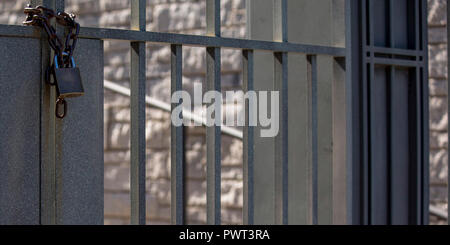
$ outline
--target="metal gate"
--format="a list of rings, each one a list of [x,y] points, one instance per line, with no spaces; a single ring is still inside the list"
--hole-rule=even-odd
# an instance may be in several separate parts
[[[428,224],[428,190],[429,163],[428,91],[427,2],[419,0],[383,0],[377,1],[369,0],[367,1],[354,1],[351,6],[355,11],[352,20],[353,66],[352,72],[354,105],[353,110],[353,148],[352,152],[354,181],[353,190],[354,223],[369,224]]]
[[[0,25],[0,94],[0,136],[3,140],[0,152],[0,224],[103,224],[103,39],[130,40],[131,60],[131,218],[132,224],[145,224],[145,42],[171,45],[172,75],[171,92],[182,90],[182,45],[204,47],[207,51],[207,90],[220,91],[221,48],[241,49],[244,62],[244,90],[280,90],[280,134],[274,139],[259,138],[258,127],[244,127],[244,224],[330,224],[427,223],[427,175],[428,157],[427,102],[426,0],[366,0],[267,0],[247,1],[249,40],[220,37],[220,0],[207,0],[207,36],[146,32],[146,0],[131,0],[131,30],[96,28],[81,28],[79,46],[75,57],[81,70],[86,93],[83,97],[69,100],[70,112],[64,120],[54,119],[56,93],[43,79],[51,54],[44,34],[34,27]],[[207,160],[207,224],[220,224],[221,136],[220,125],[206,130]],[[184,194],[183,129],[172,125],[171,148],[172,224],[184,224]],[[64,10],[64,0],[34,0],[33,5],[40,4],[60,11]],[[393,23],[393,14],[403,20]]]

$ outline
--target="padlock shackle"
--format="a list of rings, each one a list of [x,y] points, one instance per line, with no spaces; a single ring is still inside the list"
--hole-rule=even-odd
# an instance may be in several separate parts
[[[59,55],[55,54],[54,59],[54,64],[56,69],[59,69],[58,60],[58,56]],[[71,60],[72,68],[75,68],[76,66],[73,56],[72,55]],[[63,57],[64,56],[68,56],[69,55],[65,52],[62,52]]]

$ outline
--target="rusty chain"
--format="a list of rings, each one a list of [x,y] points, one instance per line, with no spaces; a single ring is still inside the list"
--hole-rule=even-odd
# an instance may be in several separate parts
[[[69,67],[71,62],[72,58],[77,42],[80,26],[75,20],[76,15],[63,12],[56,12],[51,9],[41,6],[33,8],[29,3],[24,10],[24,12],[27,16],[23,24],[30,26],[38,26],[44,29],[48,36],[48,42],[50,46],[54,51],[58,59],[57,60],[58,64],[62,64],[61,67]],[[66,101],[62,98],[58,98],[56,103],[55,114],[57,118],[62,118],[66,115],[67,107]],[[56,23],[60,25],[68,28],[68,33],[65,38],[64,47],[61,40],[58,36],[55,28],[50,22],[52,18],[56,18]],[[46,79],[49,84],[54,85],[50,81],[50,74],[54,68],[55,64],[53,64],[46,70]],[[63,106],[63,114],[60,114],[58,106]]]
[[[24,25],[39,26],[43,28],[46,32],[48,36],[48,40],[50,47],[56,52],[54,53],[58,55],[60,64],[69,65],[71,59],[76,45],[79,32],[80,26],[75,20],[76,15],[63,12],[54,13],[56,12],[51,9],[42,6],[38,6],[34,8],[30,5],[26,5],[28,6],[24,9],[24,13],[27,14],[27,18],[23,23]],[[62,26],[68,27],[68,32],[63,46],[61,39],[57,36],[55,28],[51,25],[50,20],[55,17],[57,23]],[[63,56],[63,52],[67,53],[67,55]]]

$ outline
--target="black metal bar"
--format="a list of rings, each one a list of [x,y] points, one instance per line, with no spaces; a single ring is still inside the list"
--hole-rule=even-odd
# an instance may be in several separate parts
[[[220,224],[221,208],[220,196],[221,190],[221,126],[216,124],[207,127],[206,131],[207,163],[207,223],[219,225]],[[207,49],[207,87],[208,91],[214,91],[221,92],[221,48],[209,47]],[[221,111],[218,107],[215,112],[215,117],[221,117]]]
[[[172,224],[180,225],[184,224],[184,151],[184,144],[183,125],[175,126],[172,122],[171,127],[171,218]],[[182,45],[171,45],[171,92],[172,96],[176,92],[182,91]],[[171,104],[171,110],[173,110],[182,103],[180,101]],[[179,117],[183,117],[182,112]]]
[[[423,183],[422,172],[422,155],[421,147],[422,141],[421,126],[422,128],[421,111],[420,106],[421,106],[420,87],[422,80],[420,72],[420,67],[417,67],[413,70],[415,74],[414,81],[414,86],[415,90],[413,93],[414,98],[413,103],[415,103],[414,110],[414,134],[416,135],[412,152],[414,156],[415,168],[415,175],[412,177],[417,180],[415,186],[415,198],[416,206],[414,211],[414,215],[416,219],[415,225],[419,225],[423,223],[422,212],[423,208],[422,207],[423,202],[422,201],[422,187]],[[414,36],[415,40],[414,42],[414,46],[417,51],[420,51],[420,35],[423,33],[420,33],[420,22],[421,18],[420,17],[421,11],[420,7],[419,0],[414,0]],[[416,56],[416,61],[420,61],[422,57]]]
[[[354,123],[355,119],[354,101],[357,101],[357,98],[353,98],[354,89],[353,82],[358,75],[358,70],[354,63],[354,58],[355,53],[358,53],[358,49],[354,50],[359,46],[357,41],[359,36],[357,29],[355,26],[359,21],[359,17],[354,13],[358,13],[355,9],[358,3],[353,0],[345,0],[345,42],[346,48],[345,71],[346,75],[345,82],[345,89],[346,119],[346,172],[346,219],[346,224],[351,225],[355,224],[355,218],[358,216],[354,210],[359,207],[353,203],[357,196],[355,189],[357,177],[354,172],[356,168],[355,157],[355,151],[353,146],[354,142],[353,138],[355,134],[354,125],[358,124]]]
[[[250,121],[256,120],[256,118],[251,118],[255,109],[256,109],[253,104],[251,109],[249,102],[250,98],[245,102],[245,124],[243,134],[243,189],[243,223],[246,225],[254,225],[254,188],[253,190],[254,182],[254,126],[250,125]],[[254,78],[253,74],[254,58],[253,50],[243,50],[243,87],[244,93],[254,90]]]
[[[287,131],[288,113],[288,98],[287,94],[288,90],[288,68],[287,53],[274,53],[274,60],[275,64],[274,71],[274,85],[275,91],[278,91],[280,96],[279,113],[279,132],[275,139],[275,184],[275,189],[276,199],[275,197],[276,222],[280,224],[288,224],[288,158],[287,145],[288,135]]]
[[[312,121],[311,119],[312,127],[312,225],[318,225],[318,135],[318,119],[317,84],[317,56],[313,55],[307,56],[308,63],[307,67],[308,73],[308,80],[311,85],[311,103],[312,101],[311,109],[311,113]]]
[[[367,182],[368,198],[367,202],[368,208],[368,224],[374,224],[374,217],[375,213],[373,209],[374,207],[374,182],[375,180],[373,176],[373,153],[372,149],[373,145],[372,143],[374,130],[372,111],[371,109],[373,105],[373,99],[370,91],[373,91],[374,75],[374,65],[372,62],[375,54],[371,52],[367,60],[368,71],[366,88],[367,88],[366,94],[367,96],[367,113],[368,147],[367,177]],[[368,32],[369,36],[368,41],[368,46],[371,47],[375,46],[374,17],[374,7],[375,3],[374,0],[368,0],[367,7],[368,14],[366,20],[368,24]]]
[[[371,63],[383,65],[388,65],[402,67],[420,67],[424,66],[424,61],[410,60],[397,59],[385,58],[373,57],[371,58],[367,58],[366,61]]]
[[[418,52],[423,53],[423,52],[420,48],[420,38],[421,34],[420,32],[421,28],[420,27],[420,17],[421,11],[420,7],[419,0],[414,0],[414,26],[415,50]],[[417,58],[419,58],[418,56]]]
[[[131,173],[130,177],[131,199],[131,220],[132,224],[145,224],[145,148],[146,144],[145,135],[145,81],[145,43],[139,42],[132,42],[131,45],[131,114],[131,145]]]
[[[362,31],[361,39],[362,47],[361,58],[362,62],[361,67],[361,75],[362,81],[361,92],[361,115],[361,128],[362,149],[361,178],[361,185],[362,187],[360,204],[361,206],[361,225],[368,225],[370,222],[369,216],[370,211],[369,204],[369,170],[369,140],[368,117],[368,112],[369,108],[368,101],[368,75],[367,65],[365,61],[367,54],[367,49],[366,49],[368,42],[367,38],[368,34],[367,25],[368,25],[366,0],[362,0],[361,3],[361,15]]]
[[[382,47],[367,47],[367,51],[375,53],[391,55],[400,55],[414,57],[423,55],[423,51],[419,50],[403,49],[392,48]]]
[[[424,65],[420,68],[422,71],[422,125],[423,126],[422,133],[423,144],[422,147],[422,160],[423,158],[422,167],[422,175],[423,179],[422,184],[422,195],[423,199],[422,210],[422,224],[429,224],[429,119],[429,99],[428,84],[429,86],[428,77],[428,32],[427,13],[428,15],[427,6],[427,0],[421,0],[421,30],[422,42],[421,47],[424,52],[424,58],[423,56]]]
[[[375,192],[374,189],[376,185],[376,180],[373,175],[374,165],[373,165],[375,161],[373,161],[374,155],[373,148],[375,144],[379,144],[379,142],[373,142],[374,137],[373,133],[375,133],[374,126],[374,118],[377,118],[372,115],[373,110],[372,109],[375,104],[373,103],[374,99],[371,93],[374,87],[375,67],[374,63],[368,63],[367,89],[368,117],[368,143],[369,141],[368,150],[369,148],[368,155],[368,166],[367,170],[368,174],[368,201],[369,217],[368,215],[370,225],[374,225],[374,219],[376,214],[373,209],[375,200],[374,197]],[[371,36],[373,33],[371,31]]]
[[[387,148],[388,152],[388,176],[387,180],[389,181],[388,186],[388,193],[387,197],[388,199],[387,204],[389,210],[387,210],[388,215],[387,224],[392,225],[394,221],[393,216],[392,209],[394,205],[393,201],[395,193],[392,190],[394,181],[393,177],[395,163],[393,153],[394,139],[392,133],[394,122],[394,110],[392,109],[394,100],[393,98],[394,94],[393,93],[394,89],[395,77],[395,67],[390,65],[389,70],[389,78],[387,86],[387,100],[388,100],[387,104],[388,120],[387,124],[388,136],[388,144]],[[390,43],[393,44],[393,42]]]
[[[206,131],[207,165],[207,223],[211,225],[221,225],[221,127],[222,119],[221,105],[215,108],[215,120],[214,125],[208,125]],[[206,48],[206,59],[207,65],[206,76],[207,90],[212,91],[221,92],[221,48],[215,45],[211,45]],[[207,15],[207,35],[218,37],[220,37],[220,0],[207,0]],[[215,101],[214,103],[219,103],[219,101]]]
[[[388,10],[389,14],[388,13],[389,29],[388,27],[389,34],[388,32],[389,40],[389,45],[390,49],[394,49],[395,45],[395,40],[393,30],[394,19],[393,8],[393,1],[395,0],[389,0]],[[399,50],[404,50],[402,49],[397,49]],[[399,51],[401,52],[403,51]]]
[[[145,189],[146,185],[146,173],[145,169],[146,159],[146,150],[145,127],[146,118],[145,111],[146,76],[145,71],[146,67],[145,64],[146,60],[145,42],[137,41],[131,42],[131,63],[130,80],[131,102],[131,134],[130,139],[131,143],[130,176],[131,219],[131,224],[138,225],[145,225],[146,221],[146,193]],[[136,30],[145,31],[145,18],[146,0],[133,0],[131,3],[131,28]]]
[[[79,38],[98,39],[110,39],[117,40],[138,41],[162,44],[181,44],[185,46],[214,47],[219,47],[245,50],[243,49],[264,50],[278,52],[293,52],[309,54],[323,54],[341,57],[345,57],[345,48],[339,48],[327,46],[299,44],[254,40],[230,38],[192,35],[170,33],[148,32],[118,29],[98,28],[82,27],[80,30]],[[40,30],[35,27],[25,26],[13,26],[0,24],[0,36],[28,37],[33,38],[40,38]]]
[[[374,35],[375,37],[374,28],[374,9],[375,1],[373,0],[368,0],[368,9],[367,7],[368,13],[368,17],[367,15],[368,21],[368,25],[369,31],[368,29],[369,37],[369,44],[367,44],[371,47],[375,46],[375,40]]]
[[[414,79],[412,80],[413,84],[414,91],[412,91],[413,98],[410,102],[414,103],[413,109],[410,110],[414,112],[413,130],[414,136],[414,143],[413,147],[411,151],[412,159],[414,163],[413,169],[414,171],[411,178],[416,181],[411,181],[414,189],[415,204],[412,215],[415,219],[413,225],[421,225],[423,222],[422,212],[423,208],[422,206],[423,202],[422,199],[424,198],[422,195],[423,184],[422,171],[422,155],[421,146],[423,141],[421,131],[422,126],[421,113],[421,107],[422,101],[420,88],[421,90],[422,77],[421,79],[420,66],[410,70],[414,71]],[[416,12],[418,9],[416,7]]]

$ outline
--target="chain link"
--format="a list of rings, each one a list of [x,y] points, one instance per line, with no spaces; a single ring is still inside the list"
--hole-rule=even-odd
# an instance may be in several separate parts
[[[46,8],[42,6],[38,6],[33,8],[29,3],[23,12],[28,15],[26,19],[23,23],[25,25],[35,26],[39,26],[44,29],[48,36],[48,41],[50,46],[54,51],[58,58],[58,62],[64,66],[69,66],[76,45],[79,32],[80,26],[75,20],[76,16],[73,14],[69,14],[64,12],[60,12],[56,13],[52,9]],[[56,30],[51,24],[50,19],[55,18],[57,23],[62,26],[68,27],[68,33],[65,39],[64,46],[61,40],[57,35]],[[63,52],[67,53],[67,55],[63,55]]]
[[[77,42],[78,35],[80,30],[80,25],[75,20],[76,15],[63,12],[56,13],[51,9],[40,6],[33,8],[29,3],[23,12],[28,16],[22,24],[32,26],[39,26],[44,29],[48,36],[48,41],[50,46],[54,51],[57,58],[56,62],[62,67],[70,67],[72,58]],[[67,102],[62,98],[57,98],[55,110],[55,116],[60,119],[64,118],[67,113]],[[50,24],[50,19],[55,18],[57,23],[62,26],[68,27],[68,33],[65,38],[64,47],[61,39],[57,36],[56,29]],[[50,75],[56,64],[52,64],[46,71],[46,80],[51,85],[55,84],[50,82]],[[64,110],[61,114],[60,107]]]

